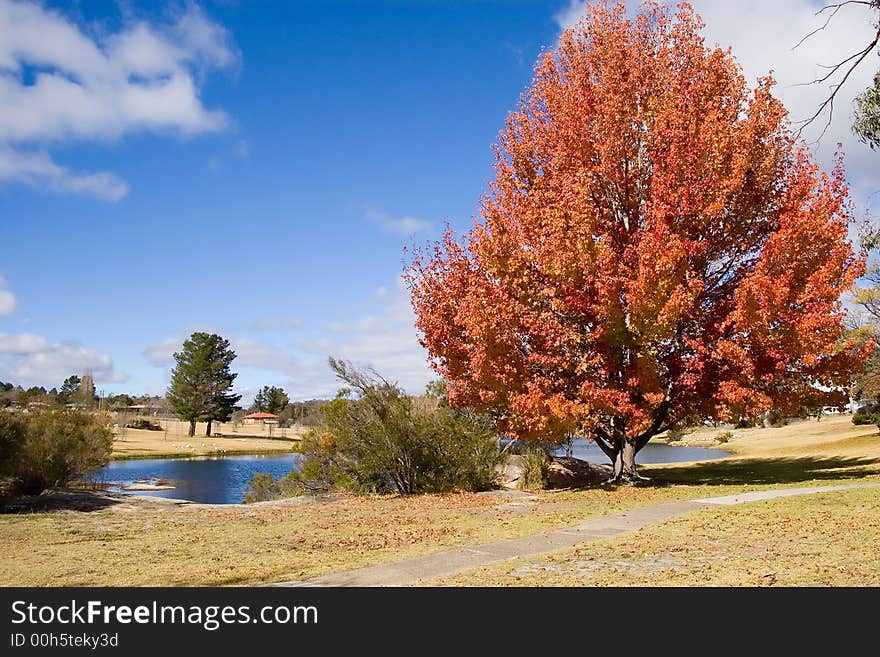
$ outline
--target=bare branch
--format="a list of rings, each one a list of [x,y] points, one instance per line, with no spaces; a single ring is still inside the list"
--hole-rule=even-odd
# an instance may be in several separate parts
[[[826,29],[831,20],[836,14],[844,3],[842,3],[835,7],[833,12],[829,15],[824,24],[820,27],[812,31],[802,38],[796,45],[791,48],[791,50],[795,50],[797,48],[810,37],[823,30]],[[830,8],[830,6],[825,6],[815,14],[817,15],[826,9]]]
[[[838,63],[833,65],[819,65],[821,68],[830,69],[829,73],[821,77],[805,83],[799,83],[791,85],[792,87],[807,86],[826,81],[836,73],[843,65],[859,56],[859,62],[877,43],[876,39],[862,51],[857,52]],[[858,62],[850,68],[850,72],[858,63]]]
[[[827,107],[829,111],[828,119],[822,131],[816,141],[820,140],[826,132],[832,121],[834,105],[834,101],[837,93],[852,73],[872,50],[877,46],[880,41],[880,28],[878,28],[873,40],[862,50],[836,65],[828,75],[813,82],[820,82],[826,80],[848,62],[855,59],[839,82],[831,87],[831,94],[820,105],[817,111],[808,120],[797,122],[801,124],[796,134],[800,137],[804,129],[815,121]]]
[[[833,8],[835,12],[843,6],[851,4],[857,4],[870,6],[874,3],[869,0],[868,1],[862,0],[846,0],[845,2],[837,3],[824,6],[817,11],[816,11],[814,15],[819,15],[825,11]]]

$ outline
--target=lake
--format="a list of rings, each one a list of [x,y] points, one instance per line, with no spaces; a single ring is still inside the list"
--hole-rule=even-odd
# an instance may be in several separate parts
[[[163,459],[143,459],[114,461],[92,475],[94,481],[111,485],[109,491],[186,500],[203,503],[238,504],[243,500],[250,479],[257,473],[265,472],[277,478],[298,466],[301,455],[293,453],[280,455],[252,455]],[[635,461],[642,464],[708,460],[728,456],[728,451],[698,447],[676,447],[660,444],[649,444],[639,452]],[[573,443],[573,456],[590,462],[607,463],[608,459],[595,444],[585,439],[576,439]],[[122,490],[120,486],[133,484],[139,481],[148,483],[168,481],[174,489],[152,491]],[[566,448],[559,448],[554,453],[564,456]]]
[[[731,453],[719,449],[685,446],[674,446],[650,443],[637,453],[635,460],[637,464],[656,464],[707,460],[721,458],[729,455]],[[572,457],[595,463],[609,463],[609,459],[594,442],[582,438],[573,440],[573,446]],[[555,455],[564,456],[566,451],[564,446],[553,451]]]
[[[144,459],[112,461],[106,466],[92,475],[94,482],[113,484],[109,491],[187,500],[204,503],[235,504],[242,502],[250,480],[257,473],[266,472],[277,478],[284,475],[297,466],[302,455],[291,453],[280,455],[250,455],[161,459]],[[139,480],[167,480],[175,489],[151,491],[121,490],[118,486],[132,484]]]

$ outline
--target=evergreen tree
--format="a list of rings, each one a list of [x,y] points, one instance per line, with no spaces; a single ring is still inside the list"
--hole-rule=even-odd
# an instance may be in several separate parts
[[[278,415],[286,406],[290,402],[288,396],[282,388],[271,386],[265,386],[256,394],[253,406],[254,410],[261,412],[265,412]]]
[[[215,334],[195,332],[184,342],[182,350],[174,355],[177,364],[173,370],[167,398],[176,415],[190,423],[189,436],[194,436],[196,421],[207,421],[206,435],[211,436],[212,421],[224,422],[229,420],[236,404],[242,396],[230,393],[236,374],[230,371],[230,365],[236,354],[231,350],[229,341]]]
[[[80,389],[81,381],[80,377],[76,375],[70,375],[63,383],[60,389],[59,394],[60,401],[64,404],[71,403]]]

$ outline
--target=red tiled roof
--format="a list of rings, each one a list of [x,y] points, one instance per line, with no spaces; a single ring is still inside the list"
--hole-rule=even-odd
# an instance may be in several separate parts
[[[245,416],[243,419],[275,419],[279,416],[269,413],[262,412],[253,413]]]

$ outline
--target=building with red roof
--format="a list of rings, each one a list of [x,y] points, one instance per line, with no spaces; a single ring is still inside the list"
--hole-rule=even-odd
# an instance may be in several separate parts
[[[243,423],[248,424],[277,424],[278,416],[274,414],[263,412],[257,412],[244,416],[242,419]]]

